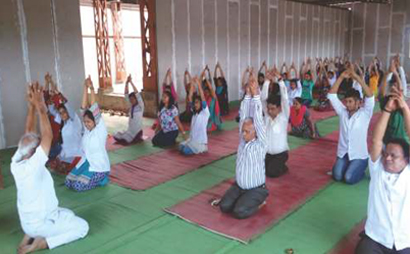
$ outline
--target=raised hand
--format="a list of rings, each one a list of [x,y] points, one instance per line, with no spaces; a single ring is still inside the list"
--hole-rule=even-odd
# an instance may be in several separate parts
[[[131,73],[127,78],[126,83],[131,83],[132,81]]]

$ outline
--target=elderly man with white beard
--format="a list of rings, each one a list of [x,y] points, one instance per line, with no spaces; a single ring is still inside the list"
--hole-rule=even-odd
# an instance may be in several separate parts
[[[27,90],[28,104],[28,113],[26,123],[25,133],[21,138],[18,145],[18,149],[12,159],[11,167],[11,171],[15,180],[17,191],[17,206],[21,225],[25,235],[17,250],[19,254],[27,253],[42,249],[52,249],[61,245],[83,238],[87,235],[89,228],[88,223],[81,218],[75,216],[73,212],[58,206],[58,200],[55,193],[54,183],[50,173],[45,167],[50,149],[52,140],[52,132],[50,123],[47,114],[47,109],[43,97],[43,88],[37,83],[29,86]],[[41,137],[36,132],[36,112],[40,122]]]

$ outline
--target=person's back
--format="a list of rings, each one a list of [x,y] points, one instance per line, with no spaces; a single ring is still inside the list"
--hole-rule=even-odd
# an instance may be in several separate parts
[[[58,208],[58,201],[55,192],[53,180],[49,171],[45,167],[46,162],[48,161],[48,157],[41,147],[37,147],[35,154],[28,159],[17,161],[18,153],[13,157],[11,165],[11,171],[15,180],[17,191],[17,205],[20,218],[22,225],[31,224],[42,223],[46,216],[54,211]]]

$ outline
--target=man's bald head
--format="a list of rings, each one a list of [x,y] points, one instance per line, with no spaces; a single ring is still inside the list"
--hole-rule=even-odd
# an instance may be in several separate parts
[[[34,153],[36,148],[38,147],[40,143],[40,136],[34,133],[25,133],[21,138],[18,145],[18,149],[16,153],[13,157],[13,161],[17,161],[15,162],[21,161],[21,160],[30,158]]]
[[[242,126],[242,135],[245,142],[248,142],[256,138],[256,132],[253,121],[253,118],[247,118],[243,121]]]

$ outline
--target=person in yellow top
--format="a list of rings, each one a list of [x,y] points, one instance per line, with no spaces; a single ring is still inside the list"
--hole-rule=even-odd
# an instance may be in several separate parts
[[[379,77],[380,77],[379,73],[378,68],[374,63],[374,61],[372,61],[369,67],[369,74],[370,78],[369,79],[369,85],[372,92],[375,97],[376,98],[377,98],[378,92]]]

